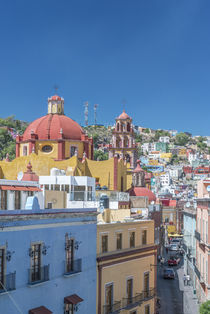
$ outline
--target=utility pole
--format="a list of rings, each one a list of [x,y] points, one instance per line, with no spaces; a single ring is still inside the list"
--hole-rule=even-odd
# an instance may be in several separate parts
[[[85,107],[84,115],[85,117],[85,126],[88,126],[88,109],[89,103],[87,102],[86,101],[84,105]]]
[[[94,123],[96,127],[97,121],[97,110],[98,104],[95,104],[94,107]]]

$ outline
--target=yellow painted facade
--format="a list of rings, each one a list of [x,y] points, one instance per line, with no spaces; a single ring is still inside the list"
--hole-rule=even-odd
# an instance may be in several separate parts
[[[66,175],[70,175],[87,176],[94,177],[99,182],[101,186],[107,186],[111,190],[115,189],[114,183],[116,179],[116,190],[121,191],[121,187],[123,191],[127,190],[127,168],[123,161],[124,160],[118,160],[116,164],[117,169],[116,174],[116,178],[114,178],[114,157],[108,160],[102,161],[94,161],[86,158],[83,162],[78,159],[77,156],[73,156],[72,158],[60,161],[57,161],[52,158],[47,157],[46,155],[42,156],[33,153],[28,156],[19,157],[10,162],[0,161],[0,178],[3,178],[12,180],[16,180],[19,172],[25,172],[27,168],[29,161],[31,162],[33,171],[39,176],[44,175],[50,175],[50,169],[55,168],[61,169],[66,171]]]
[[[137,221],[114,223],[106,223],[97,225],[97,283],[97,307],[96,311],[98,314],[107,313],[104,311],[107,307],[107,290],[112,285],[113,302],[117,307],[121,309],[120,313],[131,313],[135,310],[137,314],[145,314],[145,307],[149,305],[150,313],[154,313],[155,300],[156,274],[156,247],[154,244],[154,221],[150,220],[139,220]],[[106,235],[108,236],[108,252],[102,252],[102,237]],[[121,249],[117,249],[117,237],[120,232],[122,235],[122,245]],[[128,280],[132,280],[132,298],[128,298]],[[135,234],[135,243],[134,247],[131,247],[130,236],[133,231]],[[146,244],[143,244],[143,235],[146,230]],[[128,308],[126,308],[128,302],[130,302]],[[134,301],[138,300],[137,305]],[[115,211],[120,213],[120,210]],[[147,288],[145,285],[147,282]]]

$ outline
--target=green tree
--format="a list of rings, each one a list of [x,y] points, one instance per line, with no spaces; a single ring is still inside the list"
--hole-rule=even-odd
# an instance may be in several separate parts
[[[154,136],[155,141],[158,141],[160,137],[165,136],[169,136],[170,138],[170,135],[168,131],[161,130],[157,130],[155,133],[155,138]]]
[[[200,314],[210,314],[210,300],[208,301],[207,301],[202,304],[201,303],[200,310]]]
[[[105,153],[100,150],[95,150],[94,153],[94,160],[99,160],[100,161],[104,160],[108,160],[108,153]]]
[[[184,146],[189,142],[190,138],[189,136],[182,132],[180,133],[178,133],[175,138],[175,144],[180,146]]]

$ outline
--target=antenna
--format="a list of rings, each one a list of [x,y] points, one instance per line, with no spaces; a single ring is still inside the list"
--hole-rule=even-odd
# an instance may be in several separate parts
[[[97,121],[97,107],[100,105],[96,104],[94,106],[94,123],[96,127]]]
[[[87,102],[86,101],[84,105],[85,107],[84,115],[85,117],[85,125],[88,126],[88,109],[89,103]]]
[[[59,88],[59,86],[55,84],[53,87],[55,91],[55,93],[56,95]]]

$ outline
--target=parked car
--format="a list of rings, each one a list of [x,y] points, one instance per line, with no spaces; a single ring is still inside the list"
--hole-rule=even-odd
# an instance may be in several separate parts
[[[179,246],[176,244],[171,244],[169,248],[170,251],[179,251]]]
[[[166,268],[165,270],[164,268],[163,277],[165,279],[175,279],[175,273],[173,269],[171,268]]]
[[[170,256],[170,257],[167,262],[169,266],[175,266],[179,264],[180,262],[180,258],[177,256]]]

